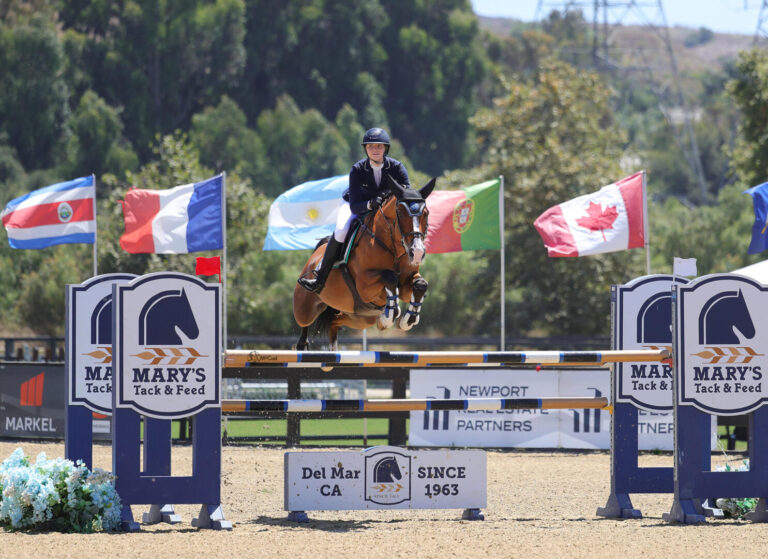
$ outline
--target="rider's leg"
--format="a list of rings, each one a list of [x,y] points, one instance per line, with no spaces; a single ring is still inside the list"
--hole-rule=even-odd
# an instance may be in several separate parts
[[[342,203],[339,207],[337,217],[336,228],[327,245],[319,270],[317,270],[315,278],[300,277],[298,280],[299,285],[311,292],[317,292],[321,291],[330,272],[334,263],[341,257],[341,252],[342,246],[350,227],[351,223],[354,218],[348,203]]]
[[[328,276],[335,262],[341,257],[342,244],[332,235],[326,247],[320,267],[316,272],[316,278],[299,277],[298,281],[299,285],[311,292],[320,292],[324,286]]]

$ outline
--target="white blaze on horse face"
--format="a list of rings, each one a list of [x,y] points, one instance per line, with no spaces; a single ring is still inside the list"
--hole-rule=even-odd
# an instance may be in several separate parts
[[[409,257],[411,265],[420,265],[422,262],[426,252],[422,235],[415,235],[409,251]],[[416,233],[420,233],[420,225],[418,216],[413,216],[413,231]]]

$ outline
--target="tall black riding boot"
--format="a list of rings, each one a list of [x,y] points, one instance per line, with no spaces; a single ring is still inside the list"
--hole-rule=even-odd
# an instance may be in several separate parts
[[[326,247],[319,270],[316,271],[316,278],[299,277],[298,281],[299,285],[311,292],[320,292],[323,288],[334,263],[339,259],[341,255],[342,243],[338,242],[332,235]]]

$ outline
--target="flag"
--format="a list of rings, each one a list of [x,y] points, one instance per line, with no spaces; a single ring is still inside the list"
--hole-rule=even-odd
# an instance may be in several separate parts
[[[313,249],[320,239],[333,233],[339,206],[343,203],[342,196],[348,185],[348,175],[340,175],[334,177],[301,183],[282,194],[271,204],[268,221],[268,229],[263,250],[290,250]]]
[[[3,225],[7,231],[9,244],[13,249],[39,249],[59,244],[80,243],[95,244],[96,227],[95,212],[95,189],[93,175],[55,184],[26,194],[9,202],[1,215]]]
[[[686,259],[678,257],[673,257],[673,275],[680,276],[693,277],[697,276],[697,258],[690,258]]]
[[[207,276],[220,275],[221,271],[221,260],[219,256],[209,257],[211,258],[201,257],[196,257],[196,275],[203,275]]]
[[[499,216],[499,203],[500,179],[495,179],[483,183],[451,191],[435,191],[426,200],[429,213],[429,228],[425,243],[427,253],[431,254],[483,249],[497,249],[501,248]]]
[[[752,195],[755,220],[752,230],[752,237],[750,245],[748,249],[748,254],[756,254],[761,252],[768,248],[768,182],[766,182],[746,190],[743,193]]]
[[[174,254],[223,249],[223,174],[201,182],[179,186],[166,190],[154,190],[132,189],[127,192],[122,203],[126,233],[120,238],[120,246],[129,253],[145,253]]]
[[[550,257],[562,257],[590,255],[645,247],[644,202],[644,172],[638,172],[615,183],[603,187],[597,192],[579,197],[548,209],[537,218],[534,224],[546,247]]]

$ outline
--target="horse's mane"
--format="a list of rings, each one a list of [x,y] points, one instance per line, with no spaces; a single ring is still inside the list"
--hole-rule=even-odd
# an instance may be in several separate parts
[[[321,246],[329,242],[330,238],[330,234],[329,236],[326,236],[319,240],[315,247],[315,250]]]

